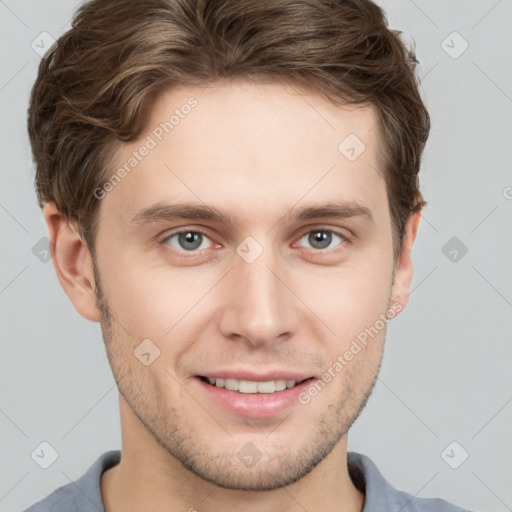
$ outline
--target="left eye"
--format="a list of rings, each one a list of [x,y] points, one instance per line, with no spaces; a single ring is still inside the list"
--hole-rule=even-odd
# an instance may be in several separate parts
[[[323,229],[315,229],[317,230],[312,230],[303,235],[300,240],[307,239],[307,242],[311,244],[314,249],[318,250],[322,250],[328,248],[332,241],[334,237],[338,238],[342,243],[345,239],[339,234],[331,230]]]

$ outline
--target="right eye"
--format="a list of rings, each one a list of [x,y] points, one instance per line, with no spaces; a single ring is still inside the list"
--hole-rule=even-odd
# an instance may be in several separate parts
[[[162,244],[169,245],[180,252],[199,252],[200,250],[207,249],[208,245],[204,243],[209,238],[206,233],[201,231],[188,229],[174,232],[165,237],[162,241]]]

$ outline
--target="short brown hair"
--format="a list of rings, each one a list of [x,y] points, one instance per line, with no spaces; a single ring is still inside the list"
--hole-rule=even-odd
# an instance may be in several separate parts
[[[386,184],[393,231],[394,257],[399,255],[406,221],[411,213],[426,205],[420,192],[418,176],[421,157],[430,129],[430,118],[420,96],[415,70],[416,60],[414,50],[404,45],[397,30],[388,29],[384,11],[369,0],[124,0],[93,0],[81,5],[73,20],[72,26],[42,60],[30,99],[28,127],[36,168],[36,188],[40,206],[51,201],[71,220],[76,222],[90,249],[94,249],[99,200],[92,192],[104,184],[111,173],[109,158],[117,143],[135,140],[142,132],[153,101],[158,94],[176,85],[200,86],[219,79],[239,78],[281,80],[322,95],[336,104],[369,105],[375,107],[382,137],[383,172]]]

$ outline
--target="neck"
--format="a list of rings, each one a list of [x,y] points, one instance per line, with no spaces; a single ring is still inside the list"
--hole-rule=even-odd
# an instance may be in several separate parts
[[[269,491],[250,491],[225,489],[204,480],[192,473],[155,441],[152,436],[133,414],[125,403],[121,410],[122,428],[122,457],[119,464],[103,473],[100,483],[105,512],[123,511],[128,512],[150,509],[154,512],[166,512],[182,510],[195,511],[223,512],[230,510],[281,512],[329,511],[361,512],[364,505],[364,495],[354,485],[348,473],[346,435],[342,438],[332,451],[313,470],[298,481],[285,487]]]

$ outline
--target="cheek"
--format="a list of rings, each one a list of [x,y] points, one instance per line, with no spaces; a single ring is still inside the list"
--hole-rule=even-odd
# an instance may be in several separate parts
[[[169,265],[148,266],[146,261],[137,261],[137,257],[131,259],[126,256],[109,265],[107,260],[104,267],[110,271],[105,279],[104,291],[115,316],[131,334],[133,338],[140,339],[148,338],[153,340],[164,349],[173,339],[173,347],[179,350],[178,332],[181,338],[187,338],[186,331],[191,331],[195,324],[201,323],[198,314],[208,302],[207,296],[214,288],[219,278],[218,273],[211,269],[173,268]]]
[[[368,260],[362,261],[322,273],[313,273],[296,278],[296,283],[302,282],[301,286],[294,289],[312,311],[336,333],[336,338],[341,345],[346,344],[366,328],[373,326],[380,316],[386,312],[390,291],[391,270],[385,264],[383,258],[370,264]]]

